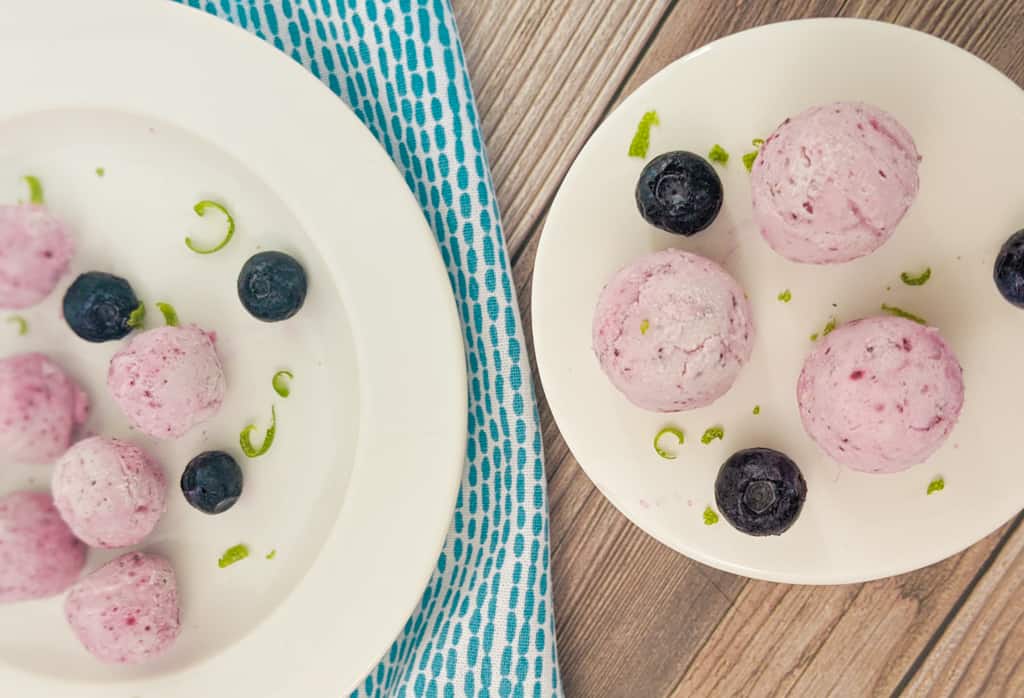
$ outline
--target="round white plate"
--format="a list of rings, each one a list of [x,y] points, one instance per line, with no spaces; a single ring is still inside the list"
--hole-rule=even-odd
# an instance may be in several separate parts
[[[337,696],[352,688],[385,652],[421,596],[448,527],[464,458],[466,389],[464,358],[453,298],[434,238],[395,167],[350,110],[305,70],[257,38],[199,12],[162,1],[107,0],[87,3],[8,3],[0,13],[0,63],[10,67],[0,78],[0,202],[27,196],[19,177],[29,172],[42,178],[49,206],[73,227],[79,248],[71,272],[47,301],[25,312],[31,332],[18,338],[14,326],[0,322],[0,356],[33,349],[51,354],[86,386],[94,406],[87,430],[129,439],[156,455],[169,479],[168,512],[143,548],[167,555],[178,572],[184,630],[171,653],[139,668],[102,665],[84,651],[63,620],[62,598],[0,606],[0,693],[26,698],[58,695],[155,698],[186,695]],[[158,442],[131,430],[104,388],[107,362],[122,343],[89,344],[74,336],[59,317],[60,298],[73,277],[90,268],[125,275],[148,306],[148,326],[162,323],[153,301],[171,301],[182,320],[215,330],[229,385],[226,402],[216,417],[173,443]],[[302,260],[311,282],[306,305],[294,319],[269,325],[251,318],[238,302],[235,281],[243,261],[260,249],[284,249]],[[177,483],[188,459],[208,448],[234,452],[246,475],[245,491],[237,506],[221,516],[207,516],[186,505]],[[237,219],[236,235],[224,250],[204,257],[185,249],[186,233],[211,242],[223,235],[224,220],[212,212],[200,220],[191,205],[206,197],[225,202]],[[277,440],[266,456],[247,460],[238,449],[238,433],[249,421],[266,428],[272,404],[277,408]],[[44,466],[0,469],[0,494],[24,487],[47,488],[50,469]],[[251,558],[220,570],[217,557],[240,541],[251,547]],[[271,376],[280,368],[293,370],[292,395],[283,400],[271,388]],[[123,551],[91,553],[89,570]]]
[[[831,584],[866,580],[905,572],[940,560],[977,541],[1019,511],[1024,501],[1024,472],[1019,459],[1020,403],[1024,382],[1018,351],[1024,342],[1024,313],[1001,300],[991,280],[993,261],[1002,241],[1024,225],[1024,196],[1018,171],[1024,158],[1024,92],[976,57],[934,38],[890,25],[850,20],[812,20],[763,27],[720,40],[668,66],[629,97],[594,134],[567,175],[548,218],[537,255],[532,306],[539,369],[554,416],[572,452],[596,485],[628,518],[663,543],[701,562],[745,576],[795,583]],[[820,267],[790,263],[771,251],[752,223],[748,174],[740,161],[754,137],[766,137],[783,119],[810,106],[837,100],[864,100],[890,111],[910,129],[923,156],[920,195],[891,241],[874,254],[842,266]],[[821,453],[801,428],[795,397],[796,380],[814,334],[833,316],[842,322],[878,313],[883,302],[917,312],[942,330],[964,365],[967,396],[962,419],[943,448],[928,462],[896,475],[868,475],[843,469]],[[614,271],[647,252],[668,247],[690,249],[722,263],[748,291],[758,332],[753,357],[728,395],[706,408],[667,416],[633,408],[606,380],[591,350],[591,321],[598,294]],[[652,131],[649,157],[679,148],[704,154],[717,142],[732,154],[727,167],[721,168],[726,204],[713,227],[688,240],[650,227],[637,212],[633,192],[644,161],[625,155],[641,114],[653,108],[661,118]],[[769,446],[787,452],[801,467],[810,488],[802,516],[786,534],[768,539],[744,536],[724,522],[706,527],[701,512],[714,502],[713,485],[719,466],[733,451],[752,446]],[[662,460],[652,449],[652,436],[668,423],[683,428],[688,438],[675,460]],[[917,289],[901,284],[900,272],[933,268],[932,281]],[[703,446],[700,435],[713,424],[725,427],[725,439]],[[937,474],[945,477],[946,490],[926,497],[926,487]],[[780,303],[776,295],[789,288],[792,302]]]

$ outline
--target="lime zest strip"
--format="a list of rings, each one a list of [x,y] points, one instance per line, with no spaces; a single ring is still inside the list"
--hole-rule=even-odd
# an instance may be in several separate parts
[[[884,303],[881,306],[881,310],[891,315],[902,318],[907,319],[922,325],[928,325],[927,321],[921,317],[895,306],[891,306]]]
[[[14,315],[7,318],[7,322],[17,324],[18,328],[18,335],[23,336],[27,334],[28,330],[28,323],[26,319],[19,315]]]
[[[936,492],[944,490],[945,484],[944,480],[941,476],[937,476],[928,484],[926,494],[930,495]]]
[[[95,174],[99,177],[103,177],[105,174],[105,168],[101,166],[95,168]]]
[[[668,451],[659,446],[659,441],[665,434],[670,434],[676,437],[678,445],[682,445],[685,439],[683,431],[678,428],[671,426],[666,426],[659,431],[655,436],[653,441],[654,449],[659,456],[665,459],[674,459],[678,456],[673,452]]]
[[[162,302],[156,302],[155,304],[162,314],[167,326],[179,326],[179,320],[176,312],[172,305]]]
[[[649,149],[650,141],[650,134],[651,126],[660,124],[657,112],[652,110],[645,113],[641,118],[639,122],[634,136],[629,146],[628,153],[629,157],[634,157],[645,158]]]
[[[724,428],[720,426],[716,426],[707,428],[701,438],[702,444],[707,445],[711,443],[714,439],[723,440],[724,438]]]
[[[284,398],[290,397],[290,387],[288,381],[294,378],[292,372],[285,370],[280,370],[273,375],[272,382],[273,388],[278,395]]]
[[[141,301],[138,306],[130,313],[127,324],[130,328],[142,328],[144,324],[145,312],[145,305]]]
[[[924,271],[917,275],[913,275],[908,272],[902,272],[900,276],[903,283],[910,286],[920,286],[925,284],[930,279],[932,272],[931,267],[926,267]]]
[[[786,289],[777,295],[777,300],[783,303],[789,303],[792,299],[792,292],[788,289]]]
[[[210,254],[218,251],[225,247],[233,237],[235,230],[235,223],[233,217],[226,208],[222,204],[209,200],[203,200],[198,202],[194,205],[193,209],[198,216],[203,217],[208,209],[213,208],[223,213],[226,218],[228,227],[226,234],[219,244],[209,249],[204,249],[197,247],[190,237],[185,237],[185,244],[191,250],[199,254]]]
[[[276,549],[272,549],[269,553],[266,554],[265,558],[268,560],[273,560],[276,556],[277,552]]]
[[[708,159],[713,162],[717,162],[723,165],[726,165],[729,159],[729,154],[721,145],[716,143],[710,150],[708,154]]]
[[[650,326],[649,320],[643,319],[640,324],[640,329],[641,335],[645,335],[648,330]]]
[[[276,410],[272,405],[272,418],[270,427],[266,431],[263,442],[259,448],[254,447],[251,441],[251,433],[255,428],[255,424],[250,424],[245,427],[240,434],[240,447],[247,457],[253,458],[258,457],[266,453],[270,448],[273,442],[276,431]]]
[[[761,409],[760,405],[755,405],[752,410],[752,414],[756,416],[760,414],[761,413]]]
[[[710,526],[715,524],[719,522],[719,515],[709,506],[707,506],[703,513],[703,520],[705,525]]]
[[[29,187],[30,195],[30,202],[33,204],[40,205],[44,204],[44,196],[42,184],[36,176],[30,175],[25,175],[23,178]]]
[[[248,557],[249,555],[249,548],[244,544],[238,544],[228,549],[218,560],[218,566],[223,569]]]

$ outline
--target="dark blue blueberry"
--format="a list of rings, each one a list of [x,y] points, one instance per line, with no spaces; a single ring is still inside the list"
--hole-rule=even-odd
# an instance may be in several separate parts
[[[1003,245],[996,259],[994,267],[994,279],[998,290],[1007,301],[1018,307],[1024,308],[1024,229],[1013,234]]]
[[[651,224],[671,233],[690,236],[710,226],[717,216],[723,203],[723,191],[720,179],[711,164],[698,155],[684,151],[674,151],[660,155],[647,164],[642,172],[636,187],[636,200],[641,215]]]
[[[307,279],[303,267],[291,256],[276,251],[260,252],[251,257],[244,265],[239,275],[237,285],[239,297],[243,305],[249,313],[258,319],[268,322],[280,321],[292,317],[303,305],[307,290]]]
[[[90,342],[103,342],[122,338],[134,329],[129,323],[132,312],[138,308],[140,303],[128,282],[124,279],[107,273],[93,271],[82,274],[70,285],[63,299],[63,316],[76,335]]]
[[[715,481],[715,495],[717,507],[731,525],[740,531],[754,536],[779,535],[788,529],[799,516],[807,493],[806,484],[797,465],[786,455],[768,448],[751,448],[734,453],[722,466]]]
[[[243,480],[242,471],[233,457],[223,451],[208,451],[198,455],[189,462],[182,475],[180,484],[183,494],[190,505],[208,514],[219,514],[231,508],[242,494]]]

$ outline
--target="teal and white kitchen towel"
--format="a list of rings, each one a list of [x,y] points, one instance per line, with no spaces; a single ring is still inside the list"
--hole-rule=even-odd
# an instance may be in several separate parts
[[[265,39],[306,67],[352,108],[394,160],[424,211],[439,244],[462,319],[470,382],[467,462],[451,530],[420,605],[381,662],[352,696],[467,698],[545,698],[562,695],[558,674],[550,586],[548,518],[540,427],[511,272],[470,82],[449,1],[445,0],[178,0],[234,23]]]

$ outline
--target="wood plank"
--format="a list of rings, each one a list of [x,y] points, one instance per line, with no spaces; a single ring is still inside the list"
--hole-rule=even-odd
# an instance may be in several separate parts
[[[1005,527],[958,556],[914,573],[866,584],[825,587],[801,587],[753,581],[747,583],[710,641],[701,650],[674,691],[672,696],[713,695],[774,695],[823,696],[834,695],[867,696],[890,695],[958,599],[964,589],[1005,533]]]
[[[511,254],[515,256],[544,210],[571,162],[600,119],[608,103],[646,43],[647,39],[669,5],[662,0],[599,0],[535,0],[511,2],[475,2],[471,0],[452,1],[473,82]]]
[[[1024,526],[1018,516],[1016,527],[978,584],[907,685],[906,695],[933,698],[952,696],[1024,696],[1024,605],[1021,601],[1021,586],[1024,581]]]

